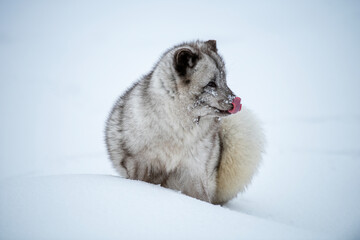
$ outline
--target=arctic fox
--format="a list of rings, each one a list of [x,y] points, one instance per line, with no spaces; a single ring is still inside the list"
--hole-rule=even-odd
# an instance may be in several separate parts
[[[113,165],[121,176],[131,179],[141,180],[179,191],[195,198],[215,204],[222,204],[233,198],[249,184],[260,163],[264,146],[264,137],[257,119],[248,109],[241,109],[240,99],[227,87],[224,61],[218,53],[215,39],[204,42],[198,41],[180,44],[166,51],[151,71],[137,82],[122,95],[115,104],[107,120],[105,133],[107,149]]]

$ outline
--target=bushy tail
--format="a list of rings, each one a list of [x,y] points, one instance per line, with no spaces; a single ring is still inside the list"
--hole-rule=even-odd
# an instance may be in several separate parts
[[[241,112],[230,116],[222,120],[222,128],[221,137],[223,144],[223,152],[218,174],[216,195],[214,204],[222,204],[232,199],[240,192],[244,191],[251,182],[253,177],[257,170],[262,159],[262,154],[264,153],[265,137],[259,122],[253,113],[249,110],[243,108]]]

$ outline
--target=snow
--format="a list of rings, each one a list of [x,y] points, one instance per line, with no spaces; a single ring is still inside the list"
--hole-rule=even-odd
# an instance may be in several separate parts
[[[360,101],[360,27],[360,4],[355,1],[230,1],[225,4],[209,1],[185,2],[158,1],[122,3],[115,1],[63,1],[57,2],[35,1],[0,1],[0,239],[239,239],[356,239],[360,238]],[[195,39],[215,39],[226,63],[228,85],[242,100],[242,104],[254,110],[262,120],[267,138],[267,152],[259,172],[245,193],[223,206],[215,206],[151,184],[123,179],[117,176],[107,158],[103,137],[104,122],[116,98],[137,79],[149,71],[162,53],[174,44]]]
[[[47,239],[48,235],[52,239],[184,239],[200,239],[204,238],[215,239],[236,239],[240,238],[251,239],[261,239],[265,234],[276,239],[285,239],[289,236],[293,236],[297,239],[309,238],[318,239],[310,232],[254,217],[196,200],[167,189],[141,182],[122,179],[113,176],[99,175],[64,175],[60,176],[51,176],[28,179],[5,187],[8,194],[3,198],[5,213],[2,217],[6,219],[6,225],[1,233],[4,239],[10,236],[16,239],[23,239],[30,235],[34,239]],[[259,230],[256,226],[261,226],[261,233]],[[24,199],[31,200],[25,202]],[[15,204],[16,209],[12,209]]]

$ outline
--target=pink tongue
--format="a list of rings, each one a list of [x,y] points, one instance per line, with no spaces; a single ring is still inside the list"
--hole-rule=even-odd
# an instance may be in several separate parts
[[[229,110],[228,112],[232,114],[234,114],[240,111],[242,107],[242,104],[239,102],[241,102],[241,98],[237,97],[235,99],[234,98],[232,103],[233,105],[233,109]]]

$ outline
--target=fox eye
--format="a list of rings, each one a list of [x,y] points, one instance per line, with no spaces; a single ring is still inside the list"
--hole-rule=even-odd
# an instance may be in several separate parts
[[[216,88],[217,86],[215,82],[214,81],[210,81],[207,85],[207,87]]]

